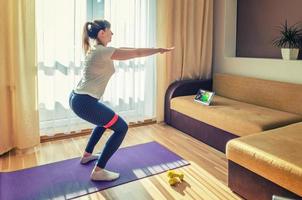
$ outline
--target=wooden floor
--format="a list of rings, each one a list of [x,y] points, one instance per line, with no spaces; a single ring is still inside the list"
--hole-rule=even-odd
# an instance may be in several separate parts
[[[232,199],[241,199],[227,188],[227,161],[224,154],[198,141],[175,129],[164,124],[153,124],[151,125],[130,128],[128,133],[122,145],[122,147],[153,141],[157,141],[190,162],[191,165],[176,170],[185,173],[185,182],[175,187],[171,187],[167,182],[166,173],[164,173],[146,178],[82,197],[77,199],[90,199],[94,200],[109,199],[116,199],[143,200],[154,199],[158,200],[163,199],[189,199],[200,200],[204,199],[213,200],[219,199],[223,200]],[[88,136],[80,137],[43,143],[30,152],[22,153],[10,152],[0,157],[0,167],[1,171],[9,171],[22,169],[75,157],[81,156],[87,142]],[[95,149],[96,151],[100,150],[111,133],[107,131]]]

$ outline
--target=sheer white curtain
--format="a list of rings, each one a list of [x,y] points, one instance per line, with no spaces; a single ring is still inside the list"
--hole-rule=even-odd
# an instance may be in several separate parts
[[[52,135],[56,133],[66,133],[91,127],[91,125],[76,117],[69,108],[68,99],[70,93],[79,80],[82,67],[81,63],[83,59],[81,47],[81,43],[82,27],[85,22],[87,17],[86,8],[86,1],[68,0],[36,0],[36,23],[37,29],[38,83],[39,101],[40,131],[41,134]]]
[[[155,86],[156,82],[155,81],[155,56],[148,57],[124,61],[115,62],[116,73],[112,78],[109,83],[103,97],[103,101],[125,118],[129,122],[142,121],[146,119],[150,119],[155,117]],[[156,19],[156,0],[105,0],[104,8],[105,18],[111,22],[111,29],[114,33],[112,41],[109,45],[116,47],[156,47],[156,41],[155,36],[156,34],[155,25]]]
[[[41,135],[52,135],[56,133],[67,133],[93,127],[92,125],[75,116],[69,108],[68,100],[70,92],[79,81],[82,70],[82,64],[83,58],[81,46],[81,42],[82,28],[85,21],[93,19],[100,18],[105,11],[105,18],[111,22],[114,34],[112,42],[109,46],[120,47],[124,46],[131,47],[155,47],[155,11],[156,5],[154,0],[105,0],[104,2],[100,0],[36,0],[36,6],[37,40],[38,46],[37,50],[39,71],[38,76],[39,98],[40,128]],[[125,118],[129,122],[153,118],[155,114],[155,57],[149,57],[147,58],[137,59],[125,62],[115,62],[116,68],[116,73],[109,83],[102,100],[109,106]],[[104,5],[105,2],[105,8],[102,6],[94,6],[97,4]],[[91,12],[88,10],[91,6]]]

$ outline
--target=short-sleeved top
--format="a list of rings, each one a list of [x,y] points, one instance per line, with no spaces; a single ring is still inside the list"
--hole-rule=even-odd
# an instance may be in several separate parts
[[[87,94],[95,98],[100,99],[104,93],[106,87],[111,77],[115,71],[113,63],[111,57],[115,50],[115,48],[111,47],[106,47],[102,45],[97,45],[92,48],[88,52],[85,58],[84,65],[83,74],[81,79],[78,84],[74,90],[75,93],[80,94]]]

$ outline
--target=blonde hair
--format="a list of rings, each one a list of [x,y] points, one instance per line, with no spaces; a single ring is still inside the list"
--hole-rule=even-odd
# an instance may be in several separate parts
[[[105,20],[95,20],[92,22],[86,22],[83,27],[82,42],[82,47],[85,54],[89,51],[91,47],[90,44],[90,39],[96,40],[99,42],[97,37],[100,30],[105,30],[106,28],[110,28],[111,26],[110,22],[109,22]]]

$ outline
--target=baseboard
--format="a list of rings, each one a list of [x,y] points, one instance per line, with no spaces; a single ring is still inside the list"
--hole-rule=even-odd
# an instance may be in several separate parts
[[[44,135],[40,137],[40,142],[43,143],[51,141],[61,140],[66,139],[78,137],[89,135],[91,133],[92,129],[85,129],[78,132],[72,131],[72,132],[67,134],[65,133],[57,133],[52,136],[50,136]],[[147,120],[135,122],[130,122],[129,124],[129,128],[143,126],[153,124],[157,123],[156,122],[156,120],[152,119],[147,119]]]

